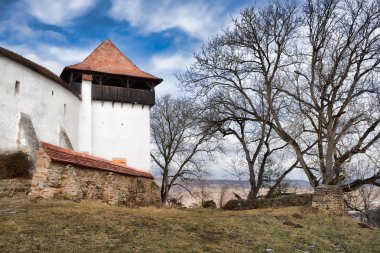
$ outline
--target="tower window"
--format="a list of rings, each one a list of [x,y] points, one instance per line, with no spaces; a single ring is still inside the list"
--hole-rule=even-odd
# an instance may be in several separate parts
[[[15,93],[14,94],[15,96],[19,94],[20,88],[20,83],[21,82],[17,81],[15,83]]]
[[[52,97],[54,95],[54,91],[52,91],[51,93]]]
[[[64,118],[66,116],[67,108],[66,104],[64,104]]]

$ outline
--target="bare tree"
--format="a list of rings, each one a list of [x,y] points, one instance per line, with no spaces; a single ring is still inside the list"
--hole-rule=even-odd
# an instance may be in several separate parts
[[[379,196],[380,192],[378,192],[375,185],[372,184],[368,185],[363,185],[359,188],[354,191],[348,192],[344,195],[344,200],[346,207],[350,210],[355,211],[360,214],[361,220],[366,222],[371,223],[371,215],[374,211],[376,207],[376,201]],[[350,170],[351,170],[350,174],[352,178],[350,180],[358,179],[362,179],[369,175],[373,173],[370,170],[371,166],[370,164],[371,162],[367,159],[361,159],[350,165]],[[368,169],[363,169],[363,167],[366,168]]]
[[[380,135],[380,99],[379,95],[380,33],[380,2],[375,0],[371,1],[345,0],[306,0],[301,7],[291,3],[274,2],[262,9],[248,8],[242,11],[240,17],[234,20],[234,26],[209,42],[196,57],[196,61],[187,72],[178,77],[196,96],[209,99],[222,92],[239,97],[242,102],[236,103],[227,96],[223,103],[229,103],[247,115],[245,120],[261,122],[273,129],[279,137],[293,149],[297,160],[314,188],[321,184],[339,185],[345,192],[354,190],[365,184],[374,184],[380,177],[378,142]],[[349,164],[365,155],[370,160],[373,173],[362,179],[347,180]],[[263,111],[268,111],[271,117],[266,117]],[[265,104],[260,104],[262,96]]]
[[[208,173],[207,169],[205,165],[209,156],[216,148],[212,141],[212,132],[210,128],[204,125],[200,119],[202,111],[197,108],[194,102],[184,98],[173,98],[168,94],[157,100],[155,107],[152,109],[151,122],[151,136],[153,147],[151,152],[151,156],[158,169],[158,172],[161,178],[161,199],[163,203],[166,203],[169,193],[173,186],[179,186],[187,189],[183,182],[193,179],[205,177]]]
[[[234,179],[238,182],[238,187],[239,191],[243,194],[245,198],[248,198],[249,192],[249,190],[247,193],[246,181],[247,183],[247,178],[249,177],[249,173],[246,169],[246,167],[243,160],[241,156],[241,152],[237,147],[235,150],[235,146],[230,143],[226,142],[225,146],[226,145],[228,145],[230,149],[232,148],[234,151],[233,155],[231,151],[231,150],[225,150],[224,152],[229,155],[232,159],[226,163],[227,168],[224,168],[224,170],[227,174],[228,176],[233,178]]]
[[[237,140],[240,145],[239,153],[242,153],[248,173],[248,179],[250,186],[250,190],[248,196],[249,199],[256,199],[260,190],[264,185],[265,174],[272,168],[277,166],[278,182],[273,184],[268,196],[273,195],[275,188],[279,187],[281,182],[290,171],[295,168],[298,162],[293,162],[289,169],[283,169],[284,166],[278,166],[279,165],[274,157],[276,153],[285,149],[288,144],[280,140],[275,134],[271,126],[264,123],[250,120],[246,120],[246,112],[238,111],[226,104],[221,103],[218,101],[215,103],[209,103],[208,106],[212,108],[211,111],[212,118],[207,120],[211,121],[224,136],[232,136]],[[266,117],[270,117],[268,113]]]
[[[220,187],[219,201],[218,205],[219,203],[219,208],[223,208],[225,201],[226,196],[228,192],[229,187],[228,185],[224,185]]]
[[[199,187],[197,187],[197,189],[193,194],[194,197],[198,200],[200,204],[199,206],[203,207],[203,206],[207,201],[211,199],[211,193],[208,182],[204,180],[200,180],[197,182],[197,186],[199,183]]]
[[[370,217],[371,213],[376,207],[374,204],[376,199],[379,197],[377,192],[375,190],[375,186],[373,185],[364,185],[354,191],[350,192],[345,195],[344,201],[347,208],[353,211],[354,211],[358,212],[361,216],[361,220],[363,221],[370,222]]]
[[[183,208],[184,206],[182,202],[182,200],[183,196],[181,194],[180,196],[172,197],[168,199],[167,200],[167,205],[172,208]]]

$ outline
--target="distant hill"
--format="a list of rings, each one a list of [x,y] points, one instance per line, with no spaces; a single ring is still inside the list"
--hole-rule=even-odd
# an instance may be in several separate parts
[[[211,180],[197,181],[187,182],[186,185],[191,188],[194,187],[198,187],[202,185],[204,183],[210,187],[219,187],[223,186],[236,187],[250,188],[249,181],[247,180],[241,181],[237,180],[221,179],[209,179]],[[284,182],[289,184],[290,187],[305,188],[310,188],[311,186],[309,182],[305,180],[299,180],[285,179]],[[160,179],[156,177],[156,181],[159,186]]]
[[[218,179],[216,180],[206,180],[209,184],[220,185],[238,186],[249,187],[249,181],[229,180],[222,179]],[[307,187],[311,187],[310,183],[308,181],[304,180],[297,180],[287,179],[282,182],[287,183],[288,183],[290,187],[303,187],[301,188]]]

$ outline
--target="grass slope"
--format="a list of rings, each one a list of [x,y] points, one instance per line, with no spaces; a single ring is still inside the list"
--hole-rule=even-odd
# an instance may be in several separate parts
[[[150,208],[130,209],[119,207],[113,207],[103,204],[83,201],[79,203],[60,201],[42,201],[34,203],[21,199],[4,199],[0,200],[0,252],[256,252],[260,253],[269,248],[276,252],[351,252],[355,253],[366,252],[380,252],[380,229],[362,229],[349,217],[339,217],[318,215],[311,213],[306,213],[303,220],[291,217],[293,213],[303,211],[298,208],[268,209],[245,211],[231,211],[188,209],[183,210]],[[281,224],[286,220],[301,224],[304,228],[294,228]]]

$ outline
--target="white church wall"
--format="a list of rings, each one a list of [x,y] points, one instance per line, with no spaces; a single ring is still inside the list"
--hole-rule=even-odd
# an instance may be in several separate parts
[[[103,157],[107,159],[118,158],[126,158],[127,165],[139,169],[150,172],[150,110],[149,106],[143,106],[138,104],[134,105],[128,103],[124,103],[93,101],[92,104],[92,155]]]
[[[11,150],[17,148],[18,118],[20,112],[26,113],[31,117],[37,136],[39,140],[57,145],[59,144],[59,127],[62,126],[65,130],[72,143],[74,148],[77,148],[78,126],[78,109],[81,102],[76,96],[59,84],[32,70],[22,65],[7,58],[0,56],[0,94],[0,150]]]
[[[83,152],[91,153],[92,147],[91,141],[92,137],[92,129],[91,131],[92,123],[91,124],[92,118],[91,116],[92,112],[92,108],[91,104],[92,100],[91,93],[92,82],[84,80],[82,82],[82,102],[79,108],[79,115],[78,138],[78,151]]]

